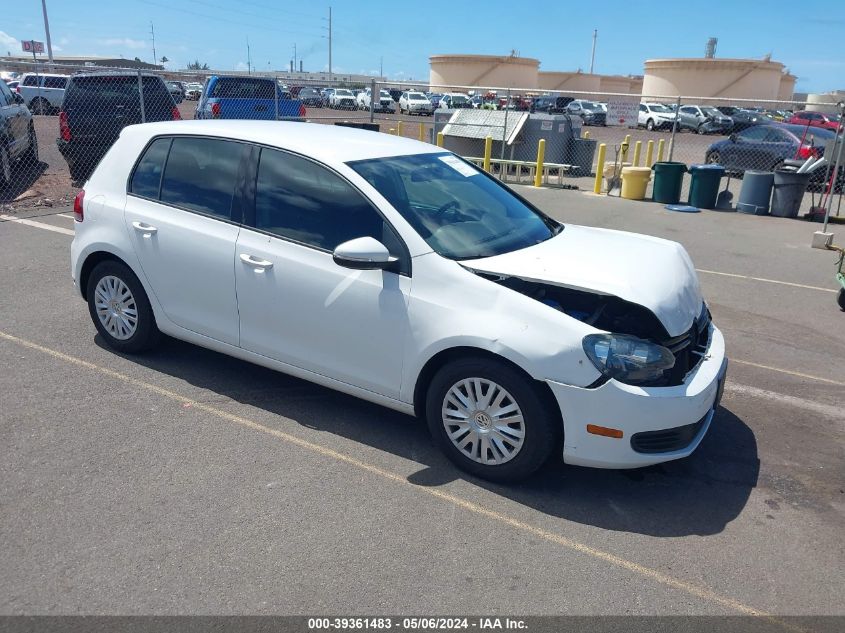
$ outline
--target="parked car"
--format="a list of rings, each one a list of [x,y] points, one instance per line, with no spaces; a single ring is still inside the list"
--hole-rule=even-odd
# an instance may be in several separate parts
[[[517,95],[512,95],[509,99],[506,97],[502,97],[498,98],[498,109],[504,110],[521,111],[530,111],[533,99],[534,98]]]
[[[442,99],[443,95],[439,93],[428,93],[427,96],[432,104],[433,109],[439,108],[439,104],[441,99]]]
[[[185,99],[193,101],[197,101],[201,98],[203,91],[203,85],[199,83],[188,83],[186,86]]]
[[[463,93],[446,93],[441,96],[437,107],[441,109],[453,109],[470,108],[473,106],[470,103],[469,96]]]
[[[713,107],[709,106],[687,105],[682,105],[678,112],[678,128],[680,132],[685,129],[702,134],[716,133],[729,134],[733,126],[733,121],[730,117],[723,114]]]
[[[674,111],[662,104],[653,102],[645,102],[639,104],[638,121],[638,126],[644,127],[650,131],[656,129],[671,129],[675,123],[676,115]]]
[[[10,90],[11,91],[17,94],[18,93],[17,89],[18,85],[19,87],[20,81],[15,79],[16,80],[10,80],[5,82],[7,86]]]
[[[408,91],[401,94],[398,102],[400,115],[402,113],[424,115],[430,115],[433,111],[433,107],[430,100],[421,92]]]
[[[794,113],[786,122],[790,124],[817,127],[833,130],[837,130],[839,126],[840,121],[838,116],[818,112],[804,111],[800,111]]]
[[[584,125],[606,126],[606,112],[595,102],[579,99],[575,99],[567,105],[567,110],[570,114],[579,116],[582,118]]]
[[[720,106],[715,109],[728,116],[733,120],[732,132],[739,132],[751,126],[772,122],[772,118],[762,112],[729,106]]]
[[[323,107],[323,98],[319,90],[312,88],[301,88],[297,97],[306,107]]]
[[[380,90],[378,99],[373,108],[375,112],[391,113],[395,112],[395,103],[387,90]],[[371,89],[368,88],[361,92],[357,97],[358,108],[362,110],[370,110],[372,100]]]
[[[185,96],[185,90],[184,86],[182,82],[176,81],[166,81],[165,83],[175,103],[178,104],[184,100]]]
[[[803,160],[813,156],[820,157],[824,155],[825,144],[835,138],[835,132],[822,128],[813,128],[808,132],[806,126],[771,122],[750,127],[712,144],[706,151],[704,162],[723,165],[729,172],[741,174],[747,170],[772,171],[780,167],[788,160]],[[810,182],[821,183],[825,178],[826,170],[813,171]]]
[[[337,109],[354,110],[358,108],[355,97],[352,91],[348,89],[332,89],[329,98],[328,104],[330,108]]]
[[[238,76],[212,76],[208,78],[201,98],[198,102],[195,119],[246,119],[263,120],[300,119],[306,116],[305,107],[301,101],[294,99],[273,79],[243,75]]]
[[[335,89],[333,88],[326,88],[321,91],[321,93],[323,100],[323,107],[329,107],[330,103],[331,96]]]
[[[69,76],[60,74],[44,74],[26,73],[21,79],[17,89],[18,93],[22,96],[30,111],[35,114],[50,114],[58,111],[61,106]]]
[[[88,176],[117,139],[124,127],[144,121],[153,122],[182,119],[162,77],[144,72],[141,77],[143,88],[143,117],[139,87],[139,74],[131,71],[96,71],[76,74],[70,77],[59,114],[59,137],[57,141],[58,148],[68,165],[72,181],[82,181]]]
[[[7,187],[13,182],[13,169],[16,163],[20,161],[33,170],[38,163],[38,145],[32,115],[25,104],[22,96],[17,93],[11,91],[5,82],[0,81],[0,189]]]
[[[552,96],[541,96],[533,99],[530,108],[530,112],[543,112],[551,114],[567,113],[566,107],[574,100],[572,97]]]
[[[529,476],[560,448],[567,463],[608,468],[640,467],[689,456],[705,437],[720,399],[726,371],[725,343],[704,302],[692,260],[680,244],[659,238],[558,223],[483,171],[433,144],[337,126],[249,121],[189,122],[128,127],[74,201],[75,233],[71,248],[72,278],[104,343],[122,354],[151,349],[162,333],[426,419],[437,444],[460,467],[480,477],[506,482]]]

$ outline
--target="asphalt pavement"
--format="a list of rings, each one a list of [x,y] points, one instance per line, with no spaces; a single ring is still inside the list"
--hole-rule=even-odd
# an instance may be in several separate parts
[[[125,357],[104,348],[69,277],[69,248],[73,223],[69,209],[33,210],[0,220],[0,505],[0,538],[3,544],[0,602],[1,614],[380,614],[636,614],[845,615],[845,554],[842,535],[845,512],[845,315],[836,304],[833,254],[808,248],[816,224],[715,212],[672,214],[658,205],[595,197],[578,192],[519,187],[521,193],[563,221],[628,230],[677,239],[691,252],[715,321],[725,333],[731,362],[725,396],[708,436],[689,459],[635,471],[603,471],[551,464],[526,483],[507,487],[476,480],[455,469],[433,446],[423,422],[268,370],[170,339],[147,356]]]

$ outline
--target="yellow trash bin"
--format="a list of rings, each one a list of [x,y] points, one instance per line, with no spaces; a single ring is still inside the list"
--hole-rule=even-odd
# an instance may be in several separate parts
[[[651,177],[652,170],[647,167],[624,167],[621,172],[622,178],[621,197],[634,200],[642,200],[645,198],[647,186]]]

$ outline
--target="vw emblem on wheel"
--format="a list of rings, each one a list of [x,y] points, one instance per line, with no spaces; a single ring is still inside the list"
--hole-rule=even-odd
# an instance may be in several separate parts
[[[475,420],[479,427],[483,429],[488,429],[491,425],[491,419],[486,413],[482,412],[478,412],[476,416],[475,415]]]

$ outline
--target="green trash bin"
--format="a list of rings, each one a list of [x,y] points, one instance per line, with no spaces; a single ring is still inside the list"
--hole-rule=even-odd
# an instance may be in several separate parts
[[[656,162],[652,167],[654,172],[653,195],[653,201],[666,204],[677,204],[680,200],[684,173],[687,171],[686,165],[680,162],[668,161],[663,162]]]
[[[719,190],[720,182],[725,173],[725,169],[723,166],[714,164],[703,164],[699,165],[693,165],[688,168],[691,176],[688,204],[698,208],[715,209]]]

